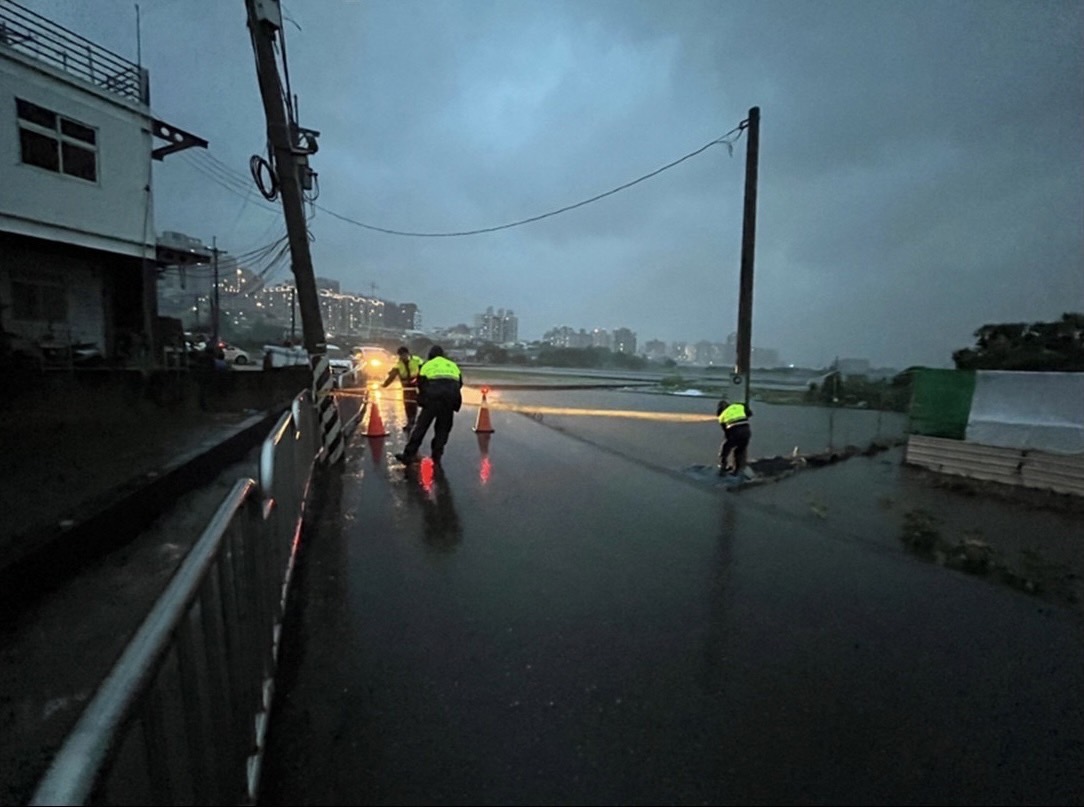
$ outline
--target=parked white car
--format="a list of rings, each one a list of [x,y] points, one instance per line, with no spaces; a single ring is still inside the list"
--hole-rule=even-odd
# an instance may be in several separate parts
[[[223,345],[222,348],[225,360],[229,363],[240,366],[248,364],[251,360],[249,354],[242,349],[232,345]]]

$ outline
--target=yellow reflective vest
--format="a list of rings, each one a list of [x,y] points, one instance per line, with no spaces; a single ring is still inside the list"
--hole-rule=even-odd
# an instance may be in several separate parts
[[[719,416],[718,419],[723,428],[728,428],[732,426],[748,423],[748,413],[743,403],[734,403],[727,406]]]
[[[419,376],[429,380],[447,379],[460,380],[461,376],[460,368],[455,363],[443,356],[437,356],[423,363],[420,369]]]
[[[404,385],[416,378],[419,374],[420,368],[422,365],[422,360],[416,356],[410,356],[405,362],[400,359],[394,368],[397,370],[401,380]]]

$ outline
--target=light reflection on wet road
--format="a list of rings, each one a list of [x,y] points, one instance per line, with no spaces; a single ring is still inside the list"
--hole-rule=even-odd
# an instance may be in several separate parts
[[[494,435],[472,433],[476,409],[467,404],[456,420],[441,473],[426,463],[407,472],[392,456],[404,443],[393,398],[380,405],[391,436],[378,440],[354,436],[346,469],[324,481],[298,566],[262,788],[265,804],[400,803],[482,804],[833,803],[1079,803],[1084,792],[1084,718],[1080,698],[1084,660],[1079,621],[1026,598],[861,541],[834,541],[823,531],[682,473],[688,465],[713,463],[720,436],[716,424],[548,415],[542,421],[492,408]],[[714,412],[714,399],[677,399],[639,393],[515,391],[502,399],[522,405]],[[824,412],[757,406],[753,455],[788,452],[795,433],[771,435]],[[876,427],[876,412],[849,427],[853,443]]]

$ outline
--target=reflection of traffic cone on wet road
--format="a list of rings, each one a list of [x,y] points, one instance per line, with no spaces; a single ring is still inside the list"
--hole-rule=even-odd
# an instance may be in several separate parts
[[[477,440],[481,456],[479,470],[479,477],[483,485],[489,481],[491,474],[491,463],[489,457],[489,446],[491,438],[491,433],[477,433]]]
[[[364,435],[368,437],[387,437],[388,433],[383,423],[375,397],[371,398],[368,404],[368,417],[365,430]]]
[[[369,446],[370,459],[373,466],[380,466],[383,464],[385,439],[384,437],[370,437]]]
[[[494,431],[491,424],[487,400],[488,387],[481,387],[482,398],[475,425],[473,430],[477,433],[491,433]]]

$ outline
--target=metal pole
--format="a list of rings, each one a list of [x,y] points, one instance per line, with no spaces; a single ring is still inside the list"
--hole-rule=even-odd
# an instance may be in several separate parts
[[[296,304],[296,288],[291,288],[291,343],[296,344],[296,313],[297,309]]]
[[[755,244],[760,112],[759,107],[751,107],[746,124],[748,140],[745,181],[738,324],[735,373],[745,379],[745,404],[749,405],[750,393],[752,304]]]

